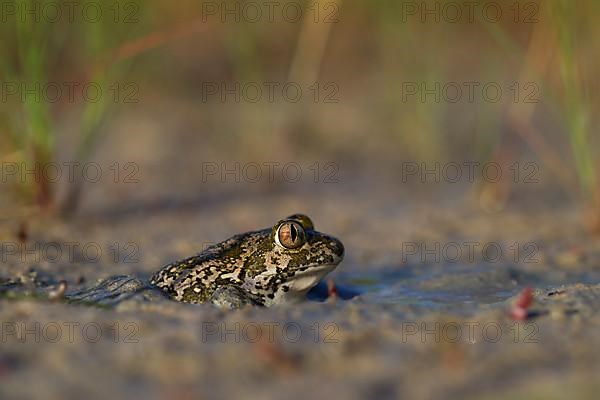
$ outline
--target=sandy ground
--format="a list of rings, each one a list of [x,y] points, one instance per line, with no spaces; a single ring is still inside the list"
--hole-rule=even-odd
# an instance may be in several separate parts
[[[18,242],[18,220],[4,224],[4,243],[21,243],[30,255],[4,254],[1,277],[25,283],[19,290],[6,286],[0,302],[1,337],[0,366],[0,398],[97,398],[135,396],[151,398],[306,398],[312,396],[349,399],[370,397],[385,398],[592,398],[599,388],[600,342],[597,329],[600,322],[600,243],[583,230],[579,211],[551,208],[512,207],[493,214],[482,211],[466,196],[463,201],[445,206],[408,200],[404,191],[372,183],[372,189],[353,194],[351,186],[342,185],[296,187],[267,194],[257,185],[199,196],[140,202],[133,196],[124,202],[116,196],[111,207],[95,207],[94,196],[74,218],[63,222],[49,217],[29,219],[25,242]],[[292,212],[304,212],[312,217],[318,230],[338,236],[346,246],[346,258],[332,275],[341,292],[356,291],[361,294],[347,300],[309,301],[299,306],[222,311],[207,305],[188,305],[167,301],[148,302],[126,301],[111,309],[32,299],[26,289],[36,281],[67,281],[69,290],[91,285],[100,278],[122,273],[145,277],[169,261],[190,255],[235,233],[267,226]],[[479,244],[471,259],[448,252],[426,256],[411,246],[460,244],[475,241]],[[49,243],[73,242],[103,249],[100,258],[77,250],[72,258],[65,254],[51,262]],[[526,286],[535,288],[535,300],[525,321],[514,321],[507,313]],[[504,253],[499,260],[478,250],[489,242],[502,246]],[[510,251],[518,242],[519,254]]]

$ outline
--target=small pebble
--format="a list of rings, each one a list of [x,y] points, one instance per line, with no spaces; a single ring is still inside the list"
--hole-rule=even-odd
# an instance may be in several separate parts
[[[64,297],[65,292],[67,288],[67,282],[63,280],[62,279],[55,290],[50,291],[48,296],[49,300],[54,301],[58,301],[63,299]]]

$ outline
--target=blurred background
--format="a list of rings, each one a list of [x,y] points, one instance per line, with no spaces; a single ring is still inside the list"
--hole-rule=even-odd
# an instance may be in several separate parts
[[[15,214],[11,203],[27,213],[42,209],[72,214],[87,204],[98,209],[124,202],[146,204],[205,193],[257,182],[261,190],[288,190],[294,178],[278,176],[286,163],[297,163],[310,190],[331,190],[332,182],[367,193],[373,186],[402,188],[402,192],[427,193],[421,200],[436,204],[442,199],[474,195],[476,206],[495,213],[520,196],[533,193],[536,203],[581,207],[591,230],[598,230],[598,155],[596,73],[599,57],[594,21],[600,5],[592,1],[475,2],[472,6],[458,2],[340,1],[312,2],[207,2],[183,0],[174,5],[158,2],[80,2],[73,6],[54,1],[20,1],[3,3],[0,75],[2,79],[0,142],[3,166],[3,214]],[[57,162],[63,175],[70,169],[64,163],[98,163],[113,179],[105,185],[89,179],[90,170],[74,174],[74,179],[53,179],[55,171],[33,168]],[[486,179],[483,169],[489,162],[502,167],[502,179]],[[281,163],[272,179],[267,179],[269,167],[263,163]],[[462,177],[453,182],[455,163],[462,167]],[[135,185],[113,185],[130,175]],[[474,165],[475,179],[467,179],[468,165]],[[254,180],[256,164],[260,164],[262,176]]]

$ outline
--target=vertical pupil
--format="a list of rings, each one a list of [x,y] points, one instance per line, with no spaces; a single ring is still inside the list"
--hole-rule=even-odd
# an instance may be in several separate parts
[[[295,242],[297,237],[297,231],[294,225],[292,223],[291,225],[291,234],[292,242]]]

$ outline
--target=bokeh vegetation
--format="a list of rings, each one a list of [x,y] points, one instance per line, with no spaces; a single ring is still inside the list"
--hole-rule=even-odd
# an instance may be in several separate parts
[[[2,14],[0,74],[2,82],[46,85],[50,82],[96,82],[106,89],[116,82],[138,82],[141,88],[139,97],[143,105],[159,97],[174,99],[173,110],[185,104],[198,111],[188,125],[206,127],[196,131],[205,146],[219,149],[229,157],[245,157],[249,159],[318,157],[391,167],[402,161],[495,161],[510,164],[523,158],[537,160],[559,190],[596,211],[594,226],[600,227],[599,140],[597,130],[600,50],[596,18],[600,9],[599,2],[558,0],[501,3],[503,14],[496,22],[486,20],[481,11],[489,1],[478,2],[471,22],[464,8],[461,20],[455,23],[446,1],[410,2],[387,0],[350,2],[341,0],[316,3],[294,0],[305,12],[302,19],[290,23],[275,7],[274,21],[269,21],[265,12],[258,22],[206,14],[207,3],[233,9],[244,2],[206,2],[185,0],[172,5],[165,2],[100,2],[105,17],[93,24],[76,14],[72,23],[64,15],[58,23]],[[108,94],[97,102],[37,101],[31,96],[3,98],[0,145],[3,162],[45,163],[62,159],[86,161],[92,157],[95,147],[108,134],[106,126],[116,114],[127,113],[127,108]],[[324,90],[316,103],[310,90],[298,104],[284,101],[222,101],[218,95],[203,99],[204,82],[296,82],[306,89],[318,81],[320,90],[332,82],[334,103],[323,102]],[[468,101],[465,90],[459,101],[435,100],[434,96],[407,96],[407,85],[457,84],[464,89],[464,82],[497,83],[505,90],[499,101],[490,101],[479,94],[474,101]],[[59,203],[50,185],[42,179],[35,184],[17,185],[23,202],[74,210],[82,188],[75,183]],[[449,11],[436,22],[435,17],[409,13],[407,4]],[[15,3],[22,8],[53,1],[20,0]],[[498,197],[509,188],[491,189]],[[159,118],[149,112],[148,119]]]

